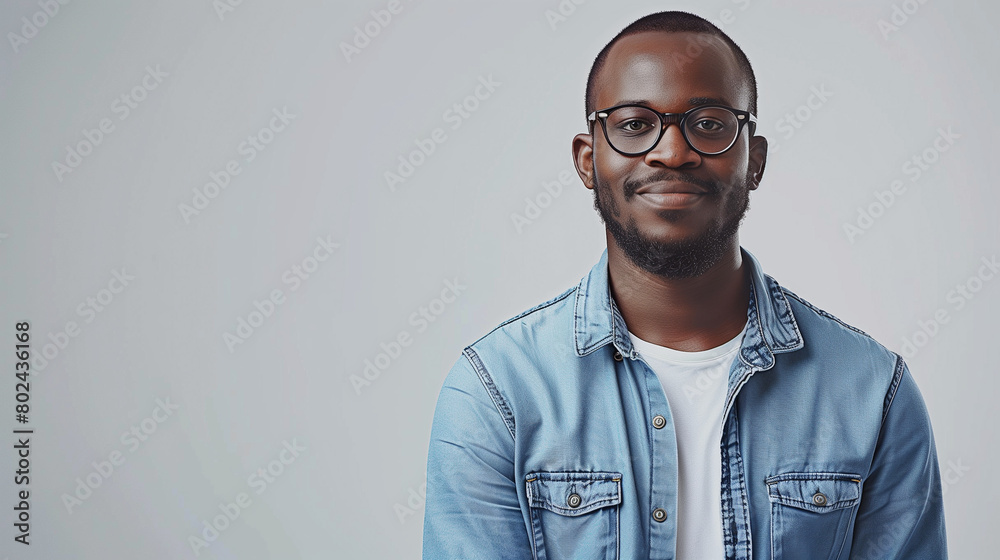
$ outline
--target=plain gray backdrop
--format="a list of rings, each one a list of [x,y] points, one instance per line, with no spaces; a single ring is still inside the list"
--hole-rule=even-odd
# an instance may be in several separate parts
[[[741,232],[741,242],[781,284],[905,356],[928,405],[944,478],[948,536],[952,558],[980,558],[993,548],[992,504],[1000,495],[987,476],[997,459],[995,343],[1000,282],[986,265],[998,252],[996,168],[997,4],[970,0],[793,1],[787,0],[398,2],[354,2],[201,0],[156,3],[21,1],[0,6],[0,238],[2,370],[0,428],[7,433],[0,456],[0,558],[420,558],[427,445],[435,401],[444,377],[464,347],[512,315],[563,292],[588,272],[605,246],[604,227],[573,167],[569,141],[584,128],[583,88],[595,54],[625,25],[655,10],[687,9],[719,24],[747,52],[759,83],[759,133],[771,139],[771,155]],[[15,428],[30,435],[30,547],[15,543]],[[32,364],[28,423],[15,421],[15,322],[30,321]]]

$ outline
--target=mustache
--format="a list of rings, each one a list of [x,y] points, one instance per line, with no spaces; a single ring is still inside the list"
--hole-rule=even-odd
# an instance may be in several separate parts
[[[662,182],[683,182],[699,186],[709,194],[714,194],[720,192],[720,186],[717,182],[697,177],[689,173],[676,171],[662,171],[640,180],[626,180],[623,184],[626,198],[634,196],[636,191],[641,187],[650,184]]]

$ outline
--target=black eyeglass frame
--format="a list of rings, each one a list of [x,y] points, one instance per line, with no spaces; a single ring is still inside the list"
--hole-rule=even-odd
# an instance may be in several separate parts
[[[680,129],[685,141],[692,150],[704,156],[718,155],[726,152],[737,142],[744,126],[750,124],[749,134],[752,138],[755,132],[757,121],[756,116],[749,112],[722,105],[700,105],[682,113],[662,113],[644,105],[631,103],[627,103],[592,112],[587,118],[591,136],[593,132],[594,122],[599,120],[606,140],[609,146],[618,153],[622,155],[632,157],[644,155],[656,147],[661,139],[668,125],[675,122]],[[606,120],[611,112],[624,107],[636,107],[646,109],[653,112],[659,117],[661,125],[656,139],[649,148],[641,152],[629,153],[619,150],[609,139],[606,127]],[[707,108],[718,108],[730,111],[737,118],[738,130],[731,143],[725,148],[717,152],[704,152],[693,146],[688,137],[684,125],[685,120],[691,113]]]

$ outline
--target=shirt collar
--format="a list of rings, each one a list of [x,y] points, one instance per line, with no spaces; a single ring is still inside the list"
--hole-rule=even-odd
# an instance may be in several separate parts
[[[741,358],[749,365],[762,370],[770,369],[774,362],[774,353],[790,352],[802,348],[804,343],[788,301],[777,282],[771,277],[763,272],[757,259],[748,251],[741,246],[742,261],[749,266],[752,287],[748,309],[748,318],[740,353]],[[579,283],[576,293],[573,335],[577,356],[586,356],[611,341],[623,356],[634,357],[635,352],[624,321],[610,292],[607,249],[605,248],[599,260]]]

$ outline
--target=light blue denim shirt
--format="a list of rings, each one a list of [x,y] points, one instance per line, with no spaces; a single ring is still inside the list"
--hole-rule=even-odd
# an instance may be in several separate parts
[[[611,295],[606,248],[599,261],[577,286],[506,321],[465,348],[443,382],[434,413],[428,457],[423,546],[423,559],[575,559],[674,559],[678,481],[676,441],[671,412],[659,380],[632,345],[623,319]],[[781,560],[869,559],[937,560],[947,558],[940,472],[930,421],[921,395],[903,359],[860,330],[815,307],[764,274],[757,259],[741,247],[752,281],[747,323],[738,356],[730,369],[720,444],[723,534],[726,559]]]

